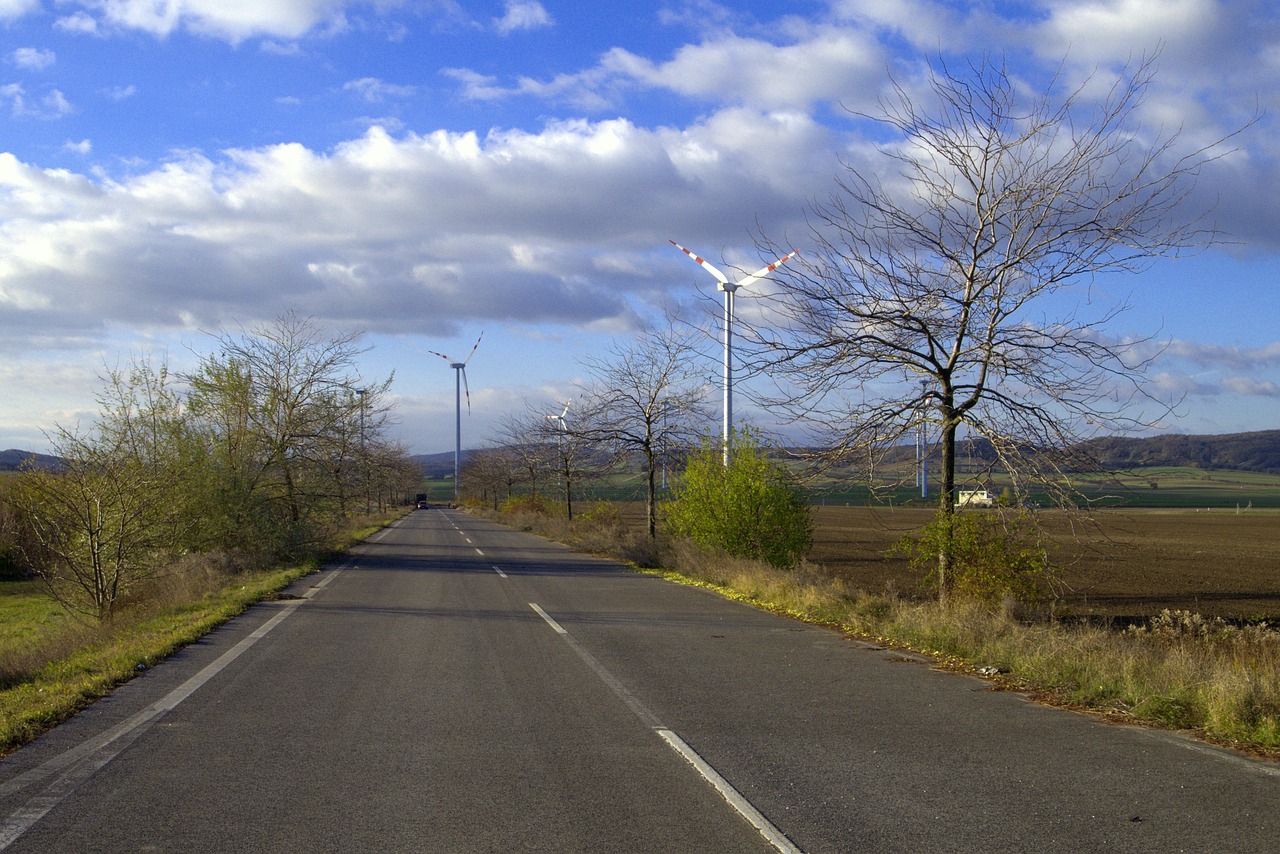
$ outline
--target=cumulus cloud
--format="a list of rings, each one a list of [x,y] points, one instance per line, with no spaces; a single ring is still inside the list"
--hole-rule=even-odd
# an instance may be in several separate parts
[[[342,87],[344,91],[353,92],[368,102],[381,102],[390,98],[404,98],[413,96],[415,92],[414,87],[387,83],[376,78],[366,77],[347,82]]]
[[[30,328],[81,334],[105,322],[172,328],[214,327],[231,316],[269,318],[297,305],[334,322],[356,319],[373,331],[441,333],[468,319],[629,326],[642,308],[660,301],[671,280],[657,276],[647,256],[669,238],[715,221],[722,239],[741,244],[757,216],[781,227],[799,214],[804,194],[831,173],[825,131],[801,117],[753,115],[739,110],[688,128],[647,130],[624,120],[558,122],[538,132],[391,134],[378,127],[325,153],[294,144],[233,151],[218,160],[190,153],[150,171],[117,181],[41,168],[0,153],[0,237],[8,248],[0,261],[0,341],[19,351]],[[749,140],[735,136],[734,129],[750,124],[757,134]],[[741,210],[737,220],[723,218],[725,205]]]
[[[1089,63],[1109,63],[1162,46],[1170,54],[1184,57],[1203,52],[1219,32],[1224,18],[1222,4],[1213,0],[1163,0],[1159,3],[1137,0],[1057,0],[1048,4],[1048,16],[1038,28],[1040,37],[1036,43],[1043,53],[1056,57],[1070,54],[1073,60]]]
[[[56,55],[52,50],[30,47],[15,49],[10,56],[12,62],[17,66],[24,69],[35,71],[41,71],[53,65],[56,60]]]
[[[1183,340],[1173,340],[1165,351],[1167,355],[1187,360],[1200,365],[1239,371],[1261,368],[1280,366],[1280,341],[1257,347],[1244,347],[1215,343],[1206,343]]]
[[[40,0],[0,0],[0,20],[13,20],[21,17],[40,8]]]
[[[345,26],[347,8],[367,6],[384,7],[401,5],[395,0],[272,0],[268,2],[228,2],[224,0],[170,0],[160,3],[150,0],[75,0],[84,8],[60,19],[56,24],[63,29],[84,33],[94,33],[106,30],[136,30],[162,38],[180,30],[233,42],[256,37],[295,39],[320,29],[339,30]]]
[[[8,103],[11,115],[16,119],[28,119],[51,120],[58,119],[72,112],[73,107],[60,90],[52,89],[43,95],[35,98],[31,97],[20,83],[0,85],[0,103]]]
[[[84,12],[77,12],[70,15],[58,18],[54,23],[55,28],[64,32],[82,35],[98,35],[98,24],[95,18]]]
[[[516,31],[550,27],[554,23],[552,17],[538,0],[507,0],[504,17],[494,19],[493,24],[497,32],[504,36]]]
[[[1280,397],[1280,385],[1270,380],[1264,381],[1246,377],[1228,377],[1223,380],[1224,387],[1237,394],[1248,396],[1255,396],[1273,398]]]
[[[720,35],[698,44],[681,47],[673,58],[662,63],[617,47],[605,53],[597,66],[540,80],[524,77],[506,85],[494,77],[455,67],[444,72],[463,84],[463,97],[479,100],[496,100],[517,96],[530,96],[596,111],[615,106],[625,90],[661,89],[709,102],[740,104],[763,110],[799,109],[820,101],[862,104],[883,85],[886,55],[872,37],[855,29],[825,27],[803,33],[791,43],[780,45],[758,38]]]

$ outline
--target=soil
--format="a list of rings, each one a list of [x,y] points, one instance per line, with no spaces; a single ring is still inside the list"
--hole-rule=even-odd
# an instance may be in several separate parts
[[[1050,540],[1049,558],[1063,570],[1062,600],[1055,610],[1068,615],[1126,620],[1154,615],[1167,608],[1235,619],[1262,619],[1280,623],[1280,513],[1264,510],[1130,510],[1069,514],[1054,510],[1034,511]],[[884,556],[897,540],[927,524],[935,512],[923,508],[814,507],[815,537],[809,560],[871,594],[891,589],[903,595],[919,595],[922,576],[902,558]]]

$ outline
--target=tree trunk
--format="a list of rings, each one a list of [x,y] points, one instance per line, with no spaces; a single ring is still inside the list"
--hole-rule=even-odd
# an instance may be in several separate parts
[[[956,434],[958,425],[952,417],[949,402],[943,402],[942,425],[940,445],[941,455],[941,487],[939,491],[939,518],[943,526],[938,558],[938,578],[939,600],[940,604],[946,604],[951,581],[952,559],[951,538],[955,507]]]

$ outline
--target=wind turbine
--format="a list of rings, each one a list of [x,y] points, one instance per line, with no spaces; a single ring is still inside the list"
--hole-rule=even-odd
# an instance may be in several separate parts
[[[566,404],[564,410],[558,415],[551,414],[545,416],[546,419],[556,421],[558,425],[558,431],[562,436],[566,429],[566,416],[571,404],[571,398]]]
[[[724,321],[724,355],[723,372],[724,400],[722,433],[724,466],[728,467],[730,454],[729,448],[732,425],[732,324],[735,293],[738,288],[752,284],[773,271],[783,263],[798,254],[799,250],[795,250],[769,264],[755,273],[731,283],[721,271],[704,259],[674,241],[670,242],[713,275],[718,281],[718,289],[725,293]]]
[[[453,360],[447,355],[434,351],[428,351],[446,360],[455,371],[456,425],[455,461],[454,480],[454,501],[457,502],[459,498],[461,443],[461,406],[462,390],[466,390],[468,413],[470,409],[469,387],[466,382],[465,367],[477,349],[483,335],[483,331],[465,360],[458,362]]]
[[[563,442],[565,434],[567,430],[566,417],[571,403],[571,399],[566,402],[564,409],[559,415],[551,414],[544,416],[548,420],[556,422],[557,448],[558,454],[560,458],[558,465],[564,465],[564,449]]]

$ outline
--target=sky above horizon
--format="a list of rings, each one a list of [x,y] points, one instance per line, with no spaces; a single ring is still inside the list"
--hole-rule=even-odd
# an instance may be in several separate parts
[[[1110,78],[1135,57],[1159,51],[1158,71],[1138,116],[1147,131],[1180,131],[1179,145],[1194,147],[1244,129],[1201,174],[1188,205],[1209,215],[1226,240],[1194,257],[1160,261],[1138,275],[1104,277],[1079,295],[1094,310],[1127,300],[1132,306],[1109,329],[1118,338],[1155,336],[1168,345],[1149,373],[1153,389],[1183,402],[1154,432],[1227,433],[1280,428],[1280,346],[1274,280],[1280,270],[1279,161],[1280,11],[1268,2],[1085,0],[954,2],[875,0],[579,3],[518,0],[0,0],[0,448],[47,451],[46,430],[91,422],[102,371],[144,354],[183,369],[214,348],[211,333],[254,328],[294,311],[337,331],[365,332],[361,372],[370,383],[394,373],[395,435],[412,454],[453,449],[454,373],[434,352],[461,359],[484,334],[467,368],[471,398],[462,444],[475,448],[496,435],[502,417],[526,410],[559,412],[592,358],[675,304],[712,326],[719,304],[713,280],[667,242],[674,239],[722,268],[757,270],[760,235],[804,251],[807,207],[830,196],[845,163],[876,175],[884,129],[854,115],[873,111],[893,79],[911,89],[931,57],[957,62],[1001,55],[1033,91],[1058,73],[1065,88]],[[709,337],[704,353],[711,401],[718,403],[719,345]]]

